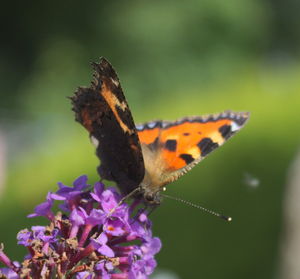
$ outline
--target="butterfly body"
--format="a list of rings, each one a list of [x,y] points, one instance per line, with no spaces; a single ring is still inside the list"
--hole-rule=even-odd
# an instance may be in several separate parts
[[[94,63],[94,80],[89,88],[80,87],[72,98],[71,97],[77,121],[81,123],[88,131],[92,140],[96,146],[96,154],[100,159],[101,163],[97,170],[103,179],[115,181],[122,192],[127,195],[134,191],[137,198],[143,198],[146,203],[153,204],[160,204],[160,193],[165,185],[177,179],[188,171],[215,149],[221,145],[234,134],[243,127],[248,118],[249,114],[245,112],[240,113],[228,111],[218,114],[199,117],[198,116],[180,119],[176,121],[154,121],[135,126],[133,119],[124,95],[118,78],[114,70],[108,61],[102,58],[99,64]]]

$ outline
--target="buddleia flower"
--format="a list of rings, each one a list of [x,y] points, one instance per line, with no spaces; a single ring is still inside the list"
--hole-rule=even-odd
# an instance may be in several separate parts
[[[26,247],[28,252],[24,259],[21,263],[11,261],[1,246],[0,253],[0,260],[6,267],[0,269],[0,278],[16,279],[21,278],[63,278],[90,279],[94,278],[109,279],[146,279],[154,270],[156,266],[155,256],[161,248],[161,242],[159,238],[152,236],[152,225],[145,210],[136,208],[140,202],[134,201],[130,204],[125,201],[120,203],[122,197],[113,187],[105,188],[103,183],[97,182],[92,188],[87,182],[88,178],[84,175],[76,179],[71,187],[58,183],[59,189],[54,193],[47,193],[46,201],[35,207],[34,213],[30,214],[29,218],[40,216],[47,218],[50,223],[46,226],[33,226],[30,230],[26,229],[20,231],[17,236],[18,244]],[[60,211],[55,212],[54,206],[58,201]]]

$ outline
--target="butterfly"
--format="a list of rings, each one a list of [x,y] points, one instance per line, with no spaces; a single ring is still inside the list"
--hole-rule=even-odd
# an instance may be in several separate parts
[[[102,179],[114,181],[124,195],[129,195],[133,192],[135,197],[143,199],[145,203],[155,205],[160,203],[160,193],[166,184],[176,180],[191,169],[210,153],[222,144],[243,127],[249,117],[249,112],[236,112],[226,111],[222,113],[205,116],[187,117],[174,121],[154,121],[139,125],[135,125],[127,102],[124,95],[117,75],[112,66],[105,58],[101,58],[99,63],[91,63],[95,71],[90,87],[80,87],[71,98],[76,121],[83,125],[90,135],[92,141],[96,147],[96,153],[101,162],[97,170]]]

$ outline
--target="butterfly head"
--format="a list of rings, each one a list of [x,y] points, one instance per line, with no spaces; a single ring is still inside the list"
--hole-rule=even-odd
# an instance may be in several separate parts
[[[160,205],[161,201],[161,197],[159,193],[159,192],[150,193],[152,192],[148,193],[144,193],[143,197],[145,202],[150,205]]]
[[[140,198],[148,205],[160,205],[162,200],[162,198],[160,194],[160,192],[164,191],[167,189],[164,187],[155,187],[158,185],[150,185],[147,183],[147,179],[144,179],[141,184],[139,188],[140,188],[139,195],[140,193]]]
[[[149,189],[145,187],[141,186],[138,188],[140,189],[137,195],[136,194],[136,198],[141,199],[145,204],[150,205],[160,205],[161,201],[161,197],[159,191],[149,191]]]

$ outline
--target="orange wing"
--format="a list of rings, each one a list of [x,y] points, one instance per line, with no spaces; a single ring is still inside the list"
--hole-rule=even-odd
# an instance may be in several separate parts
[[[158,154],[161,162],[158,165],[163,167],[162,173],[168,173],[173,174],[168,179],[172,180],[176,179],[199,162],[212,151],[221,145],[234,134],[243,127],[249,116],[249,113],[240,112],[238,113],[228,111],[220,114],[203,117],[196,117],[186,118],[173,122],[167,122],[159,121],[147,123],[143,125],[137,126],[138,134],[141,144],[147,145],[149,149]],[[148,154],[143,154],[145,158]]]

